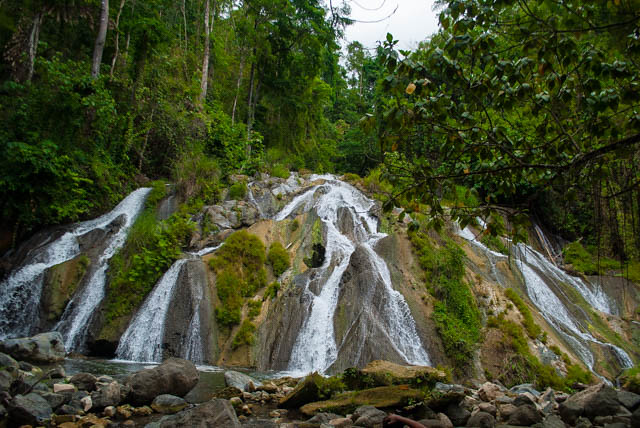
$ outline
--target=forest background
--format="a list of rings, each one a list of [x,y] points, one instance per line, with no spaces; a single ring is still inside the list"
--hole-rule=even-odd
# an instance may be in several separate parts
[[[394,204],[427,214],[436,229],[449,217],[465,224],[479,215],[489,220],[489,232],[521,239],[532,218],[572,242],[570,258],[585,273],[598,273],[614,264],[631,277],[640,276],[640,150],[640,0],[565,1],[561,0],[439,0],[440,31],[411,51],[398,50],[392,34],[373,51],[354,41],[341,50],[344,29],[350,24],[350,1],[288,0],[26,0],[0,0],[0,149],[1,251],[12,247],[41,228],[93,217],[115,205],[126,193],[151,180],[163,179],[177,184],[182,199],[194,207],[217,200],[230,174],[265,172],[285,178],[290,171],[358,174],[390,207]]]

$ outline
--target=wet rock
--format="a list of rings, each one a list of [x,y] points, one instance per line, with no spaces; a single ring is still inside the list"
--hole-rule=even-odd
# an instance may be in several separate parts
[[[329,423],[330,420],[335,419],[342,418],[342,416],[334,413],[330,413],[322,412],[315,415],[306,421],[306,423],[313,424],[318,424]]]
[[[152,409],[159,413],[168,414],[174,414],[182,410],[188,406],[188,403],[182,398],[168,394],[164,394],[156,397],[151,405]]]
[[[53,410],[47,401],[39,395],[35,393],[30,393],[26,395],[16,395],[9,403],[9,414],[12,421],[17,424],[40,425],[44,423],[44,421],[50,418]]]
[[[381,425],[383,421],[387,414],[373,406],[367,405],[357,408],[354,412],[351,418],[354,422],[355,425],[368,428],[373,428]]]
[[[640,404],[640,395],[633,393],[633,392],[621,390],[622,391],[617,391],[617,399],[623,406],[631,411],[635,410]]]
[[[488,413],[482,412],[476,412],[471,416],[467,422],[466,427],[486,428],[495,428],[495,418]]]
[[[80,390],[84,390],[90,392],[95,390],[96,386],[97,378],[93,375],[89,373],[79,373],[73,376],[68,382],[74,385]]]
[[[240,428],[241,425],[232,406],[227,400],[221,399],[214,399],[208,402],[173,415],[163,417],[158,423],[158,428],[181,427],[186,427],[217,428],[221,427],[230,428]]]
[[[291,392],[280,401],[279,407],[286,408],[296,408],[319,400],[319,389],[318,385],[322,380],[321,375],[314,373],[309,375],[299,382],[292,392]]]
[[[186,360],[174,358],[170,358],[155,368],[140,371],[130,376],[125,380],[125,384],[129,385],[131,389],[130,397],[133,404],[138,405],[148,404],[157,396],[163,394],[173,394],[179,396],[184,396],[197,384],[199,377],[196,367],[192,362]]]
[[[32,337],[9,339],[0,342],[0,351],[5,353],[17,360],[24,360],[30,362],[44,364],[54,363],[63,360],[66,353],[62,336],[59,332],[48,332],[36,335]]]
[[[132,408],[133,416],[140,417],[148,416],[152,414],[153,414],[153,410],[151,407],[147,406],[141,406],[143,407]]]
[[[213,394],[214,398],[220,398],[229,400],[233,397],[238,397],[242,396],[242,391],[237,388],[233,387],[227,387]]]
[[[54,410],[67,402],[67,398],[63,395],[50,392],[39,392],[38,395],[45,399]]]
[[[446,409],[445,413],[451,421],[455,426],[464,426],[467,422],[471,414],[468,410],[461,406],[457,403],[451,403]]]
[[[529,426],[542,421],[543,418],[541,413],[537,410],[535,406],[531,404],[526,404],[518,407],[516,409],[509,417],[507,421],[509,425],[524,426]]]
[[[117,381],[113,381],[109,383],[97,383],[96,386],[97,390],[90,393],[95,407],[101,409],[110,406],[115,406],[119,405],[121,401],[121,396],[120,385]]]
[[[500,396],[505,395],[501,387],[495,384],[490,382],[486,382],[479,388],[477,392],[478,396],[481,400],[486,402],[490,402],[494,400]]]
[[[66,372],[63,367],[58,365],[52,369],[47,373],[50,378],[55,379],[62,379],[66,377]]]
[[[60,415],[75,415],[79,414],[84,413],[83,409],[81,407],[81,403],[78,401],[74,403],[64,404],[57,409],[56,413]]]
[[[244,392],[251,392],[255,391],[257,387],[262,386],[261,382],[245,374],[235,371],[229,370],[224,373],[225,382],[228,387],[234,387]]]
[[[133,414],[133,410],[132,406],[127,404],[127,405],[118,406],[116,409],[116,416],[122,419],[127,419],[131,418]]]
[[[352,426],[353,425],[353,421],[349,418],[337,418],[329,421],[328,424],[329,425],[336,428],[348,428]]]
[[[421,400],[424,394],[421,391],[409,388],[403,384],[398,386],[381,387],[359,391],[340,394],[330,400],[310,403],[303,406],[299,409],[303,414],[311,416],[319,412],[323,412],[344,413],[351,409],[355,406],[370,405],[381,409],[403,407],[412,402],[417,402]]]

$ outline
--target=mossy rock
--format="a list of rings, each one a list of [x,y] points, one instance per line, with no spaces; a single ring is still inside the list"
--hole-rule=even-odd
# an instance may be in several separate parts
[[[323,379],[321,375],[316,372],[314,372],[298,383],[294,390],[282,399],[279,404],[279,407],[286,408],[297,408],[306,404],[316,401],[320,399],[320,386]]]
[[[375,386],[385,386],[407,384],[433,387],[438,382],[447,382],[447,375],[445,372],[432,367],[424,366],[406,366],[382,360],[371,361],[365,368],[359,371],[365,376],[372,380]]]
[[[620,383],[622,384],[624,389],[640,395],[640,366],[636,366],[635,368],[629,369],[622,375],[620,379]]]
[[[86,255],[79,255],[78,257],[52,267],[47,272],[41,303],[43,311],[46,315],[49,321],[54,321],[59,319],[71,298],[86,274],[90,261]]]
[[[340,394],[332,399],[324,401],[310,403],[305,405],[300,408],[301,412],[307,416],[311,416],[319,412],[327,412],[341,414],[347,414],[352,412],[357,408],[363,405],[371,405],[379,409],[403,407],[422,400],[424,395],[421,391],[412,388],[408,385],[393,385]]]

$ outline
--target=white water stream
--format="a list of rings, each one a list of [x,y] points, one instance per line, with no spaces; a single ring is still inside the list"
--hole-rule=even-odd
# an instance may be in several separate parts
[[[47,269],[76,257],[80,254],[79,237],[93,230],[108,227],[117,217],[124,216],[124,221],[117,232],[109,236],[105,251],[100,258],[97,267],[90,267],[92,274],[83,290],[67,305],[61,322],[55,327],[64,335],[66,350],[75,350],[83,345],[84,333],[91,315],[103,298],[108,261],[124,243],[130,227],[144,207],[144,202],[151,189],[141,188],[131,193],[110,212],[93,220],[75,224],[65,233],[57,239],[31,251],[29,262],[19,268],[0,284],[0,339],[27,335],[33,333],[39,321],[38,315],[44,277]],[[75,304],[76,301],[83,304]]]
[[[589,342],[609,347],[614,351],[623,367],[630,367],[634,364],[626,352],[620,348],[612,344],[600,342],[591,335],[570,312],[562,301],[552,289],[561,290],[560,283],[564,283],[576,289],[592,307],[606,313],[612,313],[612,303],[600,287],[594,289],[580,279],[569,275],[555,265],[540,253],[527,245],[520,243],[513,247],[515,262],[516,266],[523,276],[527,294],[544,318],[570,343],[573,350],[592,371],[595,363],[594,357],[589,347]],[[466,228],[457,233],[462,237],[484,252],[492,264],[492,272],[496,270],[493,260],[507,257],[491,250],[478,241],[473,233]]]
[[[407,304],[402,295],[393,289],[388,269],[384,261],[373,249],[373,245],[385,235],[377,232],[377,220],[369,213],[374,203],[355,188],[329,175],[311,177],[311,181],[323,179],[327,182],[314,186],[295,198],[276,215],[275,220],[280,222],[292,214],[314,210],[323,223],[326,231],[325,261],[318,270],[323,282],[317,296],[307,285],[305,291],[311,302],[308,315],[298,335],[292,350],[288,370],[295,373],[307,373],[313,371],[324,372],[337,360],[338,352],[334,333],[333,316],[338,302],[340,281],[358,244],[364,247],[377,274],[384,284],[389,304],[386,320],[382,320],[392,345],[405,360],[409,364],[430,365],[429,357],[422,345]],[[355,229],[347,235],[341,232],[338,226],[340,209],[346,209]]]

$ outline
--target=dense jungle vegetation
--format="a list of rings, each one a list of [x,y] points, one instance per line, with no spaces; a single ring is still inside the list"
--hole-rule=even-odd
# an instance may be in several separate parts
[[[215,198],[229,174],[265,172],[284,177],[291,171],[354,173],[388,185],[386,200],[426,214],[437,229],[449,215],[465,224],[479,215],[489,219],[489,231],[519,238],[531,217],[575,244],[570,249],[574,266],[588,273],[617,268],[640,277],[640,224],[640,0],[439,0],[440,30],[412,51],[398,51],[392,34],[374,50],[342,40],[345,27],[351,24],[349,1],[268,0],[0,0],[0,152],[1,248],[5,250],[42,227],[89,218],[109,208],[135,187],[160,177],[177,183],[184,199],[206,202]]]

